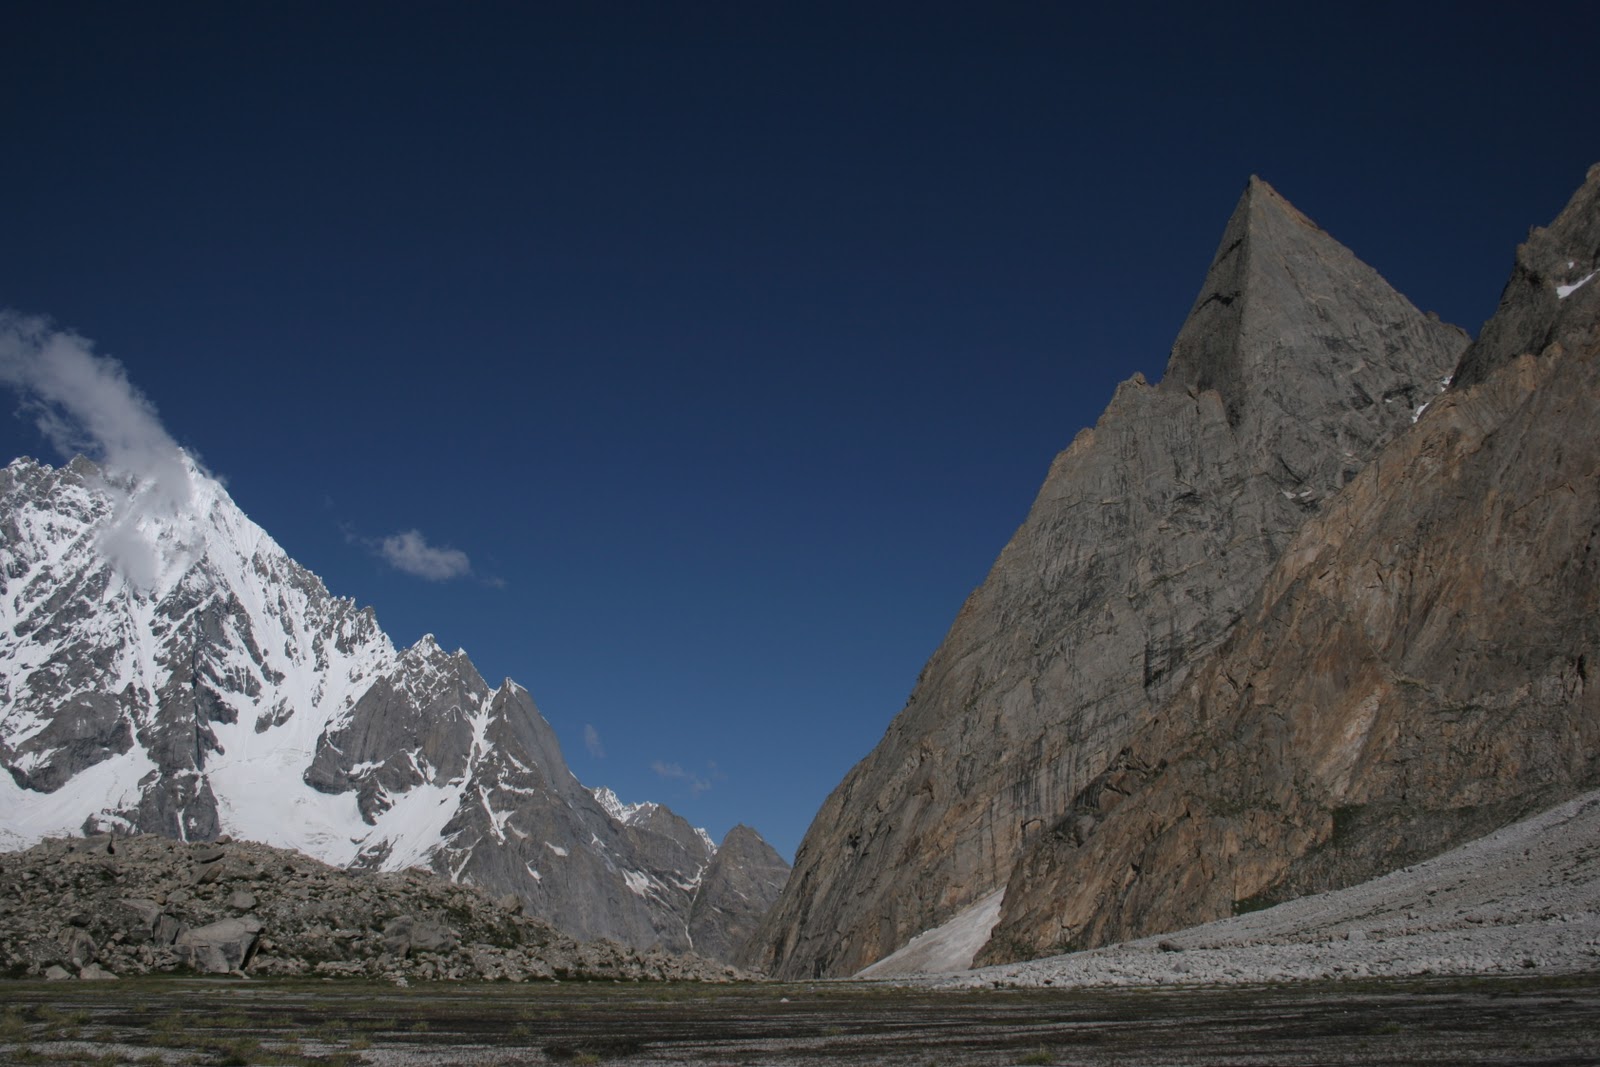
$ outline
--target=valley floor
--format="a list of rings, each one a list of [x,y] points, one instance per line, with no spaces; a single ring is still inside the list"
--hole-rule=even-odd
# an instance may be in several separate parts
[[[1120,990],[999,989],[942,991],[864,983],[703,985],[631,983],[433,984],[402,989],[358,983],[175,979],[0,984],[0,1061],[13,1064],[269,1064],[291,1067],[584,1064],[669,1065],[959,1065],[1064,1064],[1125,1067],[1202,1064],[1600,1064],[1600,974],[1565,978],[1517,978]]]

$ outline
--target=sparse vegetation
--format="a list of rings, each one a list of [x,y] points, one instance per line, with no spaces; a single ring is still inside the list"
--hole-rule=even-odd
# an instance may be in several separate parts
[[[1030,990],[934,991],[904,986],[836,984],[681,987],[670,1003],[654,987],[607,983],[432,987],[425,990],[304,981],[209,982],[138,979],[115,983],[23,983],[0,988],[0,1064],[85,1067],[365,1067],[395,1050],[443,1064],[472,1060],[511,1067],[532,1062],[624,1064],[642,1055],[677,1061],[687,1043],[708,1062],[767,1063],[780,1051],[784,1062],[820,1067],[845,1059],[868,1063],[882,1050],[903,1063],[950,1067],[1068,1063],[1133,1067],[1171,1060],[1170,1034],[1181,1031],[1194,1047],[1266,1065],[1423,1057],[1461,1062],[1585,1061],[1600,1023],[1600,976],[1562,978],[1377,981],[1224,989]],[[71,1043],[59,1036],[75,1028],[81,1036]]]

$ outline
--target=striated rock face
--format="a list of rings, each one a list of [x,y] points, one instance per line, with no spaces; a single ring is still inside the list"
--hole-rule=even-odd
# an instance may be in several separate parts
[[[789,874],[789,865],[754,829],[739,823],[727,833],[705,873],[695,895],[689,924],[695,952],[712,959],[732,960],[777,899]]]
[[[745,962],[786,977],[853,974],[1005,884],[1022,849],[1061,818],[1160,704],[1182,689],[1194,667],[1226,637],[1295,531],[1358,474],[1380,447],[1411,426],[1415,409],[1438,394],[1467,341],[1465,335],[1422,314],[1264,183],[1252,178],[1226,228],[1215,259],[1157,387],[1138,377],[1120,386],[1102,418],[1055,460],[1029,516],[965,606],[881,742],[828,798],[802,844],[788,888],[746,949]]]
[[[239,510],[220,484],[179,454],[162,478],[110,474],[81,458],[62,469],[20,459],[0,472],[0,768],[0,848],[21,848],[49,836],[103,831],[155,833],[192,842],[228,835],[294,849],[336,865],[389,872],[420,865],[499,894],[513,893],[530,912],[582,939],[610,938],[632,946],[687,952],[695,896],[716,851],[704,835],[658,804],[627,806],[584,788],[566,766],[554,733],[521,685],[488,686],[463,651],[446,652],[430,637],[397,651],[370,612],[332,595]]]
[[[1069,814],[1030,846],[1009,880],[1002,916],[980,963],[1048,954],[1185,927],[1250,907],[1353,883],[1431,855],[1600,783],[1600,690],[1588,686],[1600,646],[1600,289],[1584,283],[1600,257],[1600,166],[1561,216],[1523,245],[1499,310],[1462,361],[1455,385],[1299,531],[1226,642],[1075,798]]]

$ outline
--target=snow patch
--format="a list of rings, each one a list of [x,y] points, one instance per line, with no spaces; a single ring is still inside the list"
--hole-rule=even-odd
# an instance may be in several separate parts
[[[595,799],[612,819],[624,825],[628,825],[642,815],[646,815],[658,806],[652,802],[642,802],[634,804],[624,804],[610,788],[598,787],[590,790]]]
[[[1590,273],[1574,283],[1565,285],[1558,285],[1556,288],[1558,299],[1564,300],[1590,281],[1599,271],[1591,271]]]
[[[999,918],[1005,890],[1003,886],[984,896],[940,926],[922,932],[894,953],[860,971],[856,977],[885,977],[921,973],[941,973],[965,971],[971,968],[973,959],[987,941]]]
[[[85,812],[94,812],[90,817],[105,822],[118,821],[118,812],[137,808],[142,792],[138,784],[144,776],[156,770],[156,766],[143,749],[136,746],[127,752],[102,761],[80,772],[52,793],[41,793],[19,787],[10,774],[0,773],[0,811],[4,812],[4,823],[0,827],[0,848],[7,850],[27,848],[46,838],[78,835],[85,821]]]

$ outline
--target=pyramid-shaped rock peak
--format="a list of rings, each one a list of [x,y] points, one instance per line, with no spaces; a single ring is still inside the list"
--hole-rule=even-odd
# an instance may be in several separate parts
[[[690,931],[696,952],[714,959],[729,959],[734,956],[775,901],[789,873],[788,863],[752,828],[739,823],[728,831],[704,875],[691,912]]]
[[[1600,689],[1588,683],[1600,643],[1600,300],[1577,285],[1594,270],[1577,258],[1600,230],[1599,171],[1593,171],[1573,207],[1523,245],[1499,316],[1484,330],[1505,352],[1477,368],[1476,382],[1459,382],[1299,531],[1255,595],[1229,639],[1073,799],[1066,817],[1030,844],[1007,885],[1002,914],[980,964],[1043,955],[1167,932],[1311,892],[1350,885],[1423,859],[1600,785]]]
[[[881,742],[828,798],[798,851],[790,885],[748,947],[747,962],[789,977],[854,974],[1003,885],[1024,845],[1063,816],[1079,791],[1105,768],[1127,739],[1224,638],[1297,528],[1350,480],[1384,443],[1411,427],[1416,407],[1436,395],[1467,341],[1463,333],[1426,317],[1263,183],[1252,181],[1236,209],[1161,383],[1153,388],[1138,377],[1120,386],[1103,416],[1055,460],[1027,519],[964,607]]]
[[[1466,334],[1423,314],[1373,270],[1260,179],[1252,177],[1230,218],[1203,285],[1175,342],[1163,380],[1164,387],[1219,393],[1230,424],[1247,447],[1272,459],[1270,469],[1281,488],[1297,493],[1308,484],[1322,491],[1342,485],[1352,471],[1343,453],[1367,453],[1376,443],[1408,425],[1414,412],[1443,388],[1450,366],[1427,380],[1418,380],[1418,366],[1438,367],[1440,353],[1460,353]]]

